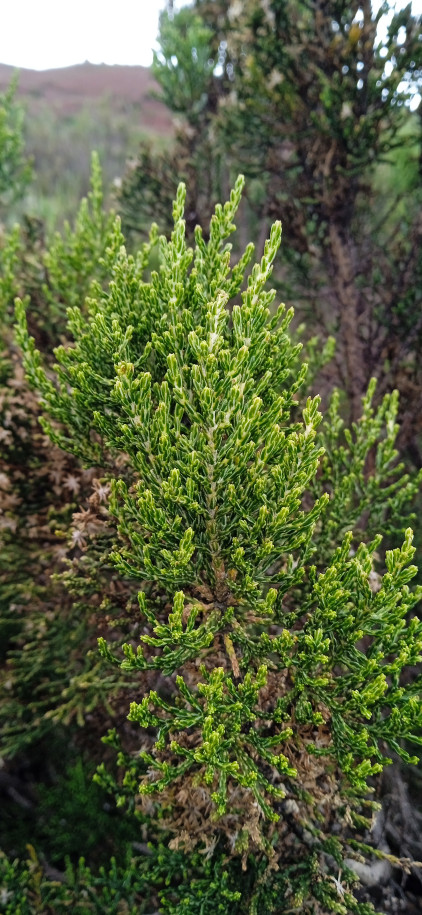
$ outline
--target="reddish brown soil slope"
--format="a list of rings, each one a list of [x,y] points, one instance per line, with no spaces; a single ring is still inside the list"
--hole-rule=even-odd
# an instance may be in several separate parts
[[[47,102],[51,108],[65,116],[74,114],[86,105],[105,98],[109,100],[111,106],[117,110],[134,110],[142,128],[157,134],[166,135],[172,133],[172,122],[167,110],[152,94],[158,88],[148,68],[137,66],[113,66],[86,63],[65,68],[40,71],[23,69],[19,71],[18,95],[33,108],[40,102]],[[15,72],[13,67],[0,64],[0,92],[4,92]]]

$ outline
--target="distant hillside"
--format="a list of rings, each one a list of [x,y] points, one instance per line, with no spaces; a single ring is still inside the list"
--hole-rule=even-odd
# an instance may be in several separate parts
[[[35,112],[40,103],[47,103],[50,109],[61,116],[71,116],[98,101],[107,100],[111,109],[119,113],[130,110],[136,114],[137,126],[146,132],[166,136],[172,133],[172,122],[166,107],[150,96],[157,87],[148,68],[137,66],[113,66],[85,63],[70,67],[40,71],[20,69],[18,94],[26,103],[28,112]],[[0,63],[0,92],[4,92],[15,72],[15,68]]]
[[[107,201],[113,202],[114,185],[125,171],[127,160],[136,157],[140,142],[146,141],[158,149],[170,142],[174,129],[170,113],[152,94],[159,89],[147,67],[94,65],[86,63],[66,68],[41,71],[23,69],[19,70],[18,97],[25,107],[25,148],[34,165],[34,179],[22,207],[23,211],[40,218],[49,229],[61,225],[64,218],[73,219],[81,198],[89,191],[90,160],[92,149],[98,150],[103,171]],[[13,67],[0,64],[0,94],[8,87],[15,71]],[[10,219],[19,218],[19,213],[10,214]]]

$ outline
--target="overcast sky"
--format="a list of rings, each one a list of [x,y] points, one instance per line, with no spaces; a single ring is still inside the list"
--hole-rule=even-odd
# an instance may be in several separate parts
[[[88,60],[92,63],[150,65],[152,58],[152,49],[158,32],[158,17],[165,4],[164,0],[69,0],[3,0],[0,29],[0,62],[18,67],[37,69],[46,69],[68,66]]]
[[[157,36],[159,11],[166,5],[164,0],[96,0],[3,0],[2,5],[0,33],[0,62],[18,67],[37,69],[45,69],[68,66],[88,60],[92,63],[142,65],[149,66],[152,59],[151,49]],[[417,15],[422,13],[422,0],[413,0],[413,12]],[[182,0],[178,0],[177,6],[183,5]],[[405,5],[400,0],[397,5]]]

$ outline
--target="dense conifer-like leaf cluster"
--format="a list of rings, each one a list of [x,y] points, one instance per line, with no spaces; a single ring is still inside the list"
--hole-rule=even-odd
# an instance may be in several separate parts
[[[101,637],[101,655],[127,673],[147,672],[156,682],[131,704],[128,718],[142,729],[140,752],[120,750],[118,760],[127,773],[117,789],[121,803],[161,804],[163,823],[173,836],[170,848],[204,847],[211,858],[218,842],[234,860],[269,862],[290,875],[276,904],[259,909],[261,874],[241,911],[287,911],[301,904],[342,912],[358,908],[351,891],[354,878],[350,830],[369,826],[371,780],[388,762],[387,749],[412,762],[410,743],[421,744],[420,676],[405,682],[401,672],[422,658],[422,625],[413,611],[422,594],[422,587],[409,587],[415,575],[411,529],[406,529],[400,546],[386,552],[384,573],[377,527],[401,529],[404,506],[418,486],[395,463],[397,395],[387,396],[377,411],[372,408],[373,385],[364,401],[362,417],[343,437],[337,393],[322,426],[318,398],[307,398],[300,411],[297,401],[307,373],[287,332],[292,313],[273,306],[275,293],[266,289],[281,237],[280,224],[274,224],[261,261],[246,274],[254,253],[252,244],[232,267],[229,240],[243,184],[240,177],[226,206],[216,206],[207,243],[197,228],[194,251],[185,244],[184,187],[180,186],[174,208],[174,230],[169,242],[152,229],[149,243],[134,258],[116,243],[110,286],[93,288],[85,308],[73,307],[68,312],[72,343],[57,348],[55,372],[46,369],[27,331],[24,304],[17,304],[19,338],[29,379],[39,389],[47,418],[42,422],[52,441],[91,464],[110,468],[111,508],[120,535],[111,558],[122,579],[137,582],[141,624],[120,651]],[[151,271],[149,257],[158,244],[159,268]],[[344,875],[340,892],[334,879],[340,866]],[[118,748],[118,733],[111,732],[107,741]],[[98,779],[111,781],[103,766]],[[185,897],[186,913],[197,910]]]

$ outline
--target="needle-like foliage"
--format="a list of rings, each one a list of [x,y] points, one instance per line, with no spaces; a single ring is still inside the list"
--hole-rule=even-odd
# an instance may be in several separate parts
[[[55,372],[46,371],[26,328],[25,307],[18,303],[18,334],[29,378],[39,390],[47,418],[42,421],[53,441],[90,464],[109,465],[112,486],[111,511],[117,519],[120,539],[112,556],[117,575],[143,583],[139,592],[140,626],[120,652],[100,638],[101,655],[127,672],[148,671],[153,688],[132,702],[128,718],[142,729],[140,754],[120,752],[119,761],[126,771],[119,799],[137,796],[137,805],[161,803],[164,827],[173,833],[171,848],[204,846],[211,857],[217,842],[258,876],[248,883],[249,904],[238,912],[288,912],[305,902],[308,910],[359,911],[353,887],[353,827],[364,830],[373,777],[387,764],[389,751],[412,763],[410,743],[421,744],[420,677],[402,680],[402,671],[422,658],[422,625],[414,613],[422,588],[409,586],[415,575],[411,529],[406,529],[401,544],[380,559],[381,536],[373,530],[389,513],[399,518],[417,485],[394,466],[396,396],[387,397],[376,414],[371,405],[372,387],[364,401],[362,419],[343,437],[336,394],[320,434],[319,398],[309,398],[298,408],[298,395],[307,375],[287,331],[293,313],[273,306],[275,295],[267,286],[281,239],[281,224],[274,224],[262,258],[244,278],[253,256],[252,244],[232,267],[229,241],[244,184],[239,178],[227,204],[215,208],[207,244],[197,228],[194,251],[185,244],[184,186],[177,191],[172,239],[158,238],[155,230],[137,258],[118,251],[107,292],[98,287],[84,308],[72,307],[68,313],[73,343],[57,348]],[[272,880],[256,863],[261,859],[284,870],[276,903]],[[150,272],[148,261],[154,246],[159,245],[159,270]],[[193,892],[184,899],[184,912],[196,912]],[[361,544],[352,529],[359,524],[369,532]],[[108,741],[118,746],[118,734],[111,733]]]

